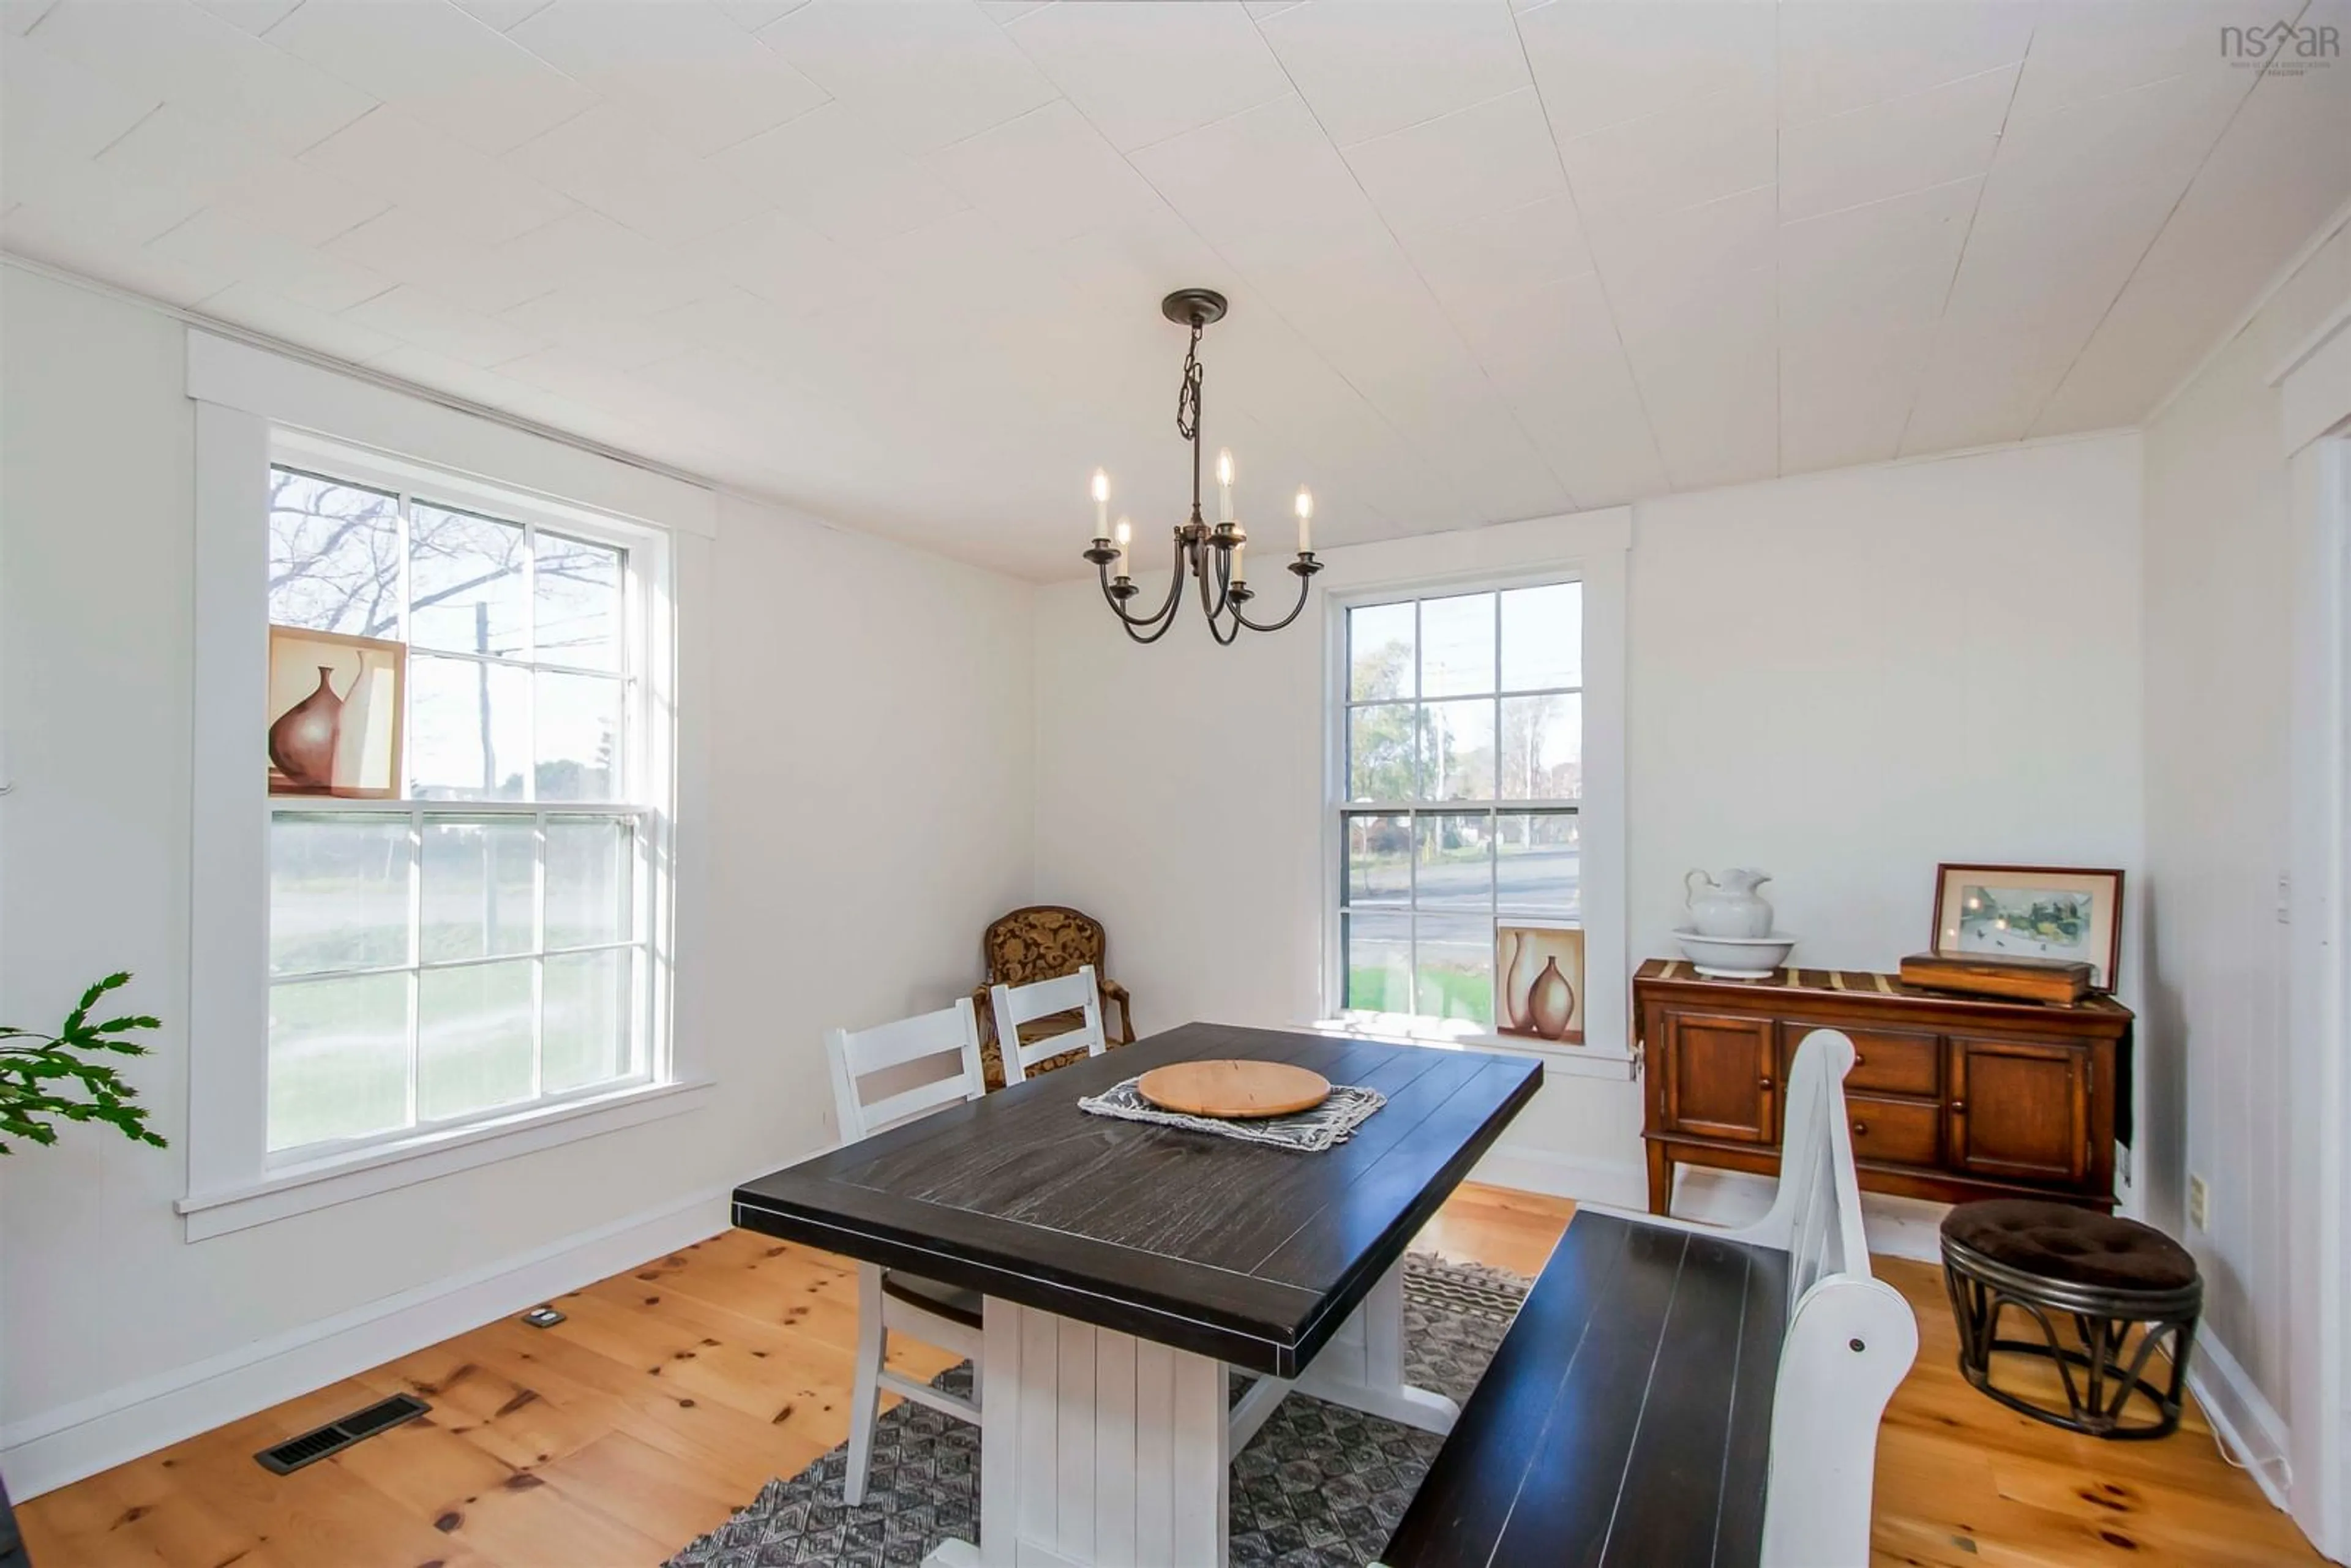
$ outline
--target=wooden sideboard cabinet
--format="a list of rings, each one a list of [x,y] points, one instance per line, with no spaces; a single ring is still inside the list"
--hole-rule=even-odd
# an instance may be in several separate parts
[[[2131,1011],[2106,997],[2066,1009],[1920,990],[1889,975],[1789,968],[1762,980],[1701,977],[1686,960],[1649,959],[1634,977],[1634,1019],[1644,1063],[1649,1209],[1667,1213],[1677,1164],[1777,1174],[1782,1127],[1782,1092],[1799,1041],[1814,1028],[1834,1028],[1853,1038],[1857,1058],[1844,1083],[1855,1159],[1863,1189],[1953,1202],[2003,1196],[2057,1197],[2111,1211],[2114,1205],[2114,1147],[2129,1137]]]

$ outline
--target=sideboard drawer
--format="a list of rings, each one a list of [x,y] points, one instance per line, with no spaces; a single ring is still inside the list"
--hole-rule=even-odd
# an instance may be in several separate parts
[[[1847,1119],[1855,1158],[1858,1162],[1934,1167],[1940,1163],[1943,1110],[1940,1102],[1886,1100],[1851,1095],[1847,1097]]]
[[[1781,1023],[1781,1056],[1783,1080],[1792,1068],[1797,1047],[1807,1034],[1820,1028],[1836,1029],[1848,1035],[1855,1047],[1855,1061],[1844,1082],[1847,1093],[1878,1093],[1931,1098],[1941,1094],[1941,1038],[1933,1033],[1864,1029],[1844,1025],[1786,1019]]]

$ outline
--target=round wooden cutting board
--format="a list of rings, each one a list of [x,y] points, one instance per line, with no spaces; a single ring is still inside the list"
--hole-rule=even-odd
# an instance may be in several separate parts
[[[1309,1110],[1322,1103],[1330,1095],[1332,1084],[1318,1073],[1289,1064],[1245,1060],[1202,1060],[1172,1064],[1144,1073],[1137,1086],[1143,1097],[1163,1109],[1204,1116],[1241,1119],[1272,1117]]]

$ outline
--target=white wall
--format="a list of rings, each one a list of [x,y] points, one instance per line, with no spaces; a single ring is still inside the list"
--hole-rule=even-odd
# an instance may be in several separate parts
[[[2138,437],[2124,434],[1758,484],[1635,505],[1629,570],[1628,805],[1631,960],[1669,951],[1687,867],[1755,864],[1775,873],[1770,891],[1803,963],[1885,969],[1925,946],[1938,860],[2140,866]],[[1279,1025],[1317,1012],[1322,646],[1311,608],[1296,629],[1218,650],[1190,622],[1147,649],[1128,644],[1089,581],[1041,590],[1037,600],[1038,894],[1100,913],[1112,929],[1111,969],[1134,989],[1146,1030],[1196,1017]],[[1555,1077],[1505,1141],[1518,1180],[1550,1170],[1562,1190],[1622,1202],[1641,1193],[1638,1084]],[[1361,577],[1357,551],[1379,556],[1378,577],[1548,565],[1543,535],[1522,525],[1329,551],[1324,583]],[[2126,999],[2141,966],[2125,957]]]
[[[28,1025],[61,1018],[81,983],[119,967],[137,972],[131,1000],[166,1019],[158,1054],[131,1067],[174,1148],[157,1152],[85,1128],[0,1164],[0,1456],[19,1495],[54,1482],[130,1431],[163,1442],[173,1420],[219,1421],[261,1384],[232,1377],[172,1396],[193,1371],[216,1372],[371,1310],[647,1217],[707,1231],[723,1223],[722,1189],[823,1143],[830,1099],[817,1040],[825,1024],[942,1005],[973,981],[980,926],[1029,894],[1031,783],[1028,748],[1032,663],[1027,585],[802,518],[729,501],[688,598],[687,709],[698,706],[703,822],[681,821],[712,843],[704,890],[681,890],[681,1013],[721,1094],[687,1114],[190,1245],[171,1206],[185,1191],[193,405],[183,396],[184,329],[162,314],[8,267],[0,273],[0,730],[14,791],[0,800],[0,1019]]]
[[[1639,952],[1669,952],[1687,868],[1751,864],[1769,871],[1780,925],[1799,936],[1798,964],[1883,970],[1928,946],[1937,863],[1964,862],[2137,867],[2141,854],[2138,563],[2139,450],[2136,435],[2117,434],[1886,466],[1850,469],[1657,500],[1635,507],[1630,703],[1634,938]],[[2126,950],[2122,967],[2126,1001],[2140,967]]]
[[[2278,394],[2269,374],[2327,318],[2351,306],[2351,231],[2337,231],[2146,431],[2147,830],[2152,977],[2146,1021],[2150,1145],[2147,1184],[2149,1218],[2186,1240],[2204,1270],[2206,1333],[2241,1375],[2219,1393],[2254,1458],[2265,1462],[2318,1420],[2308,1405],[2311,1370],[2292,1361],[2291,1204],[2315,1172],[2293,1166],[2289,1125],[2296,1094],[2314,1090],[2288,1072],[2288,927],[2279,922],[2280,878],[2289,866],[2290,720],[2298,548]],[[2186,1223],[2184,1188],[2190,1171],[2210,1182],[2208,1227]]]

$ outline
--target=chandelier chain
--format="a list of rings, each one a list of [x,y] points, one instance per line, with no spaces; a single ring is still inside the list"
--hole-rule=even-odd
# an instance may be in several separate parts
[[[1203,327],[1196,321],[1191,327],[1190,339],[1179,389],[1176,424],[1180,437],[1187,442],[1196,442],[1198,434],[1203,370],[1197,357],[1197,350],[1203,333]]]

